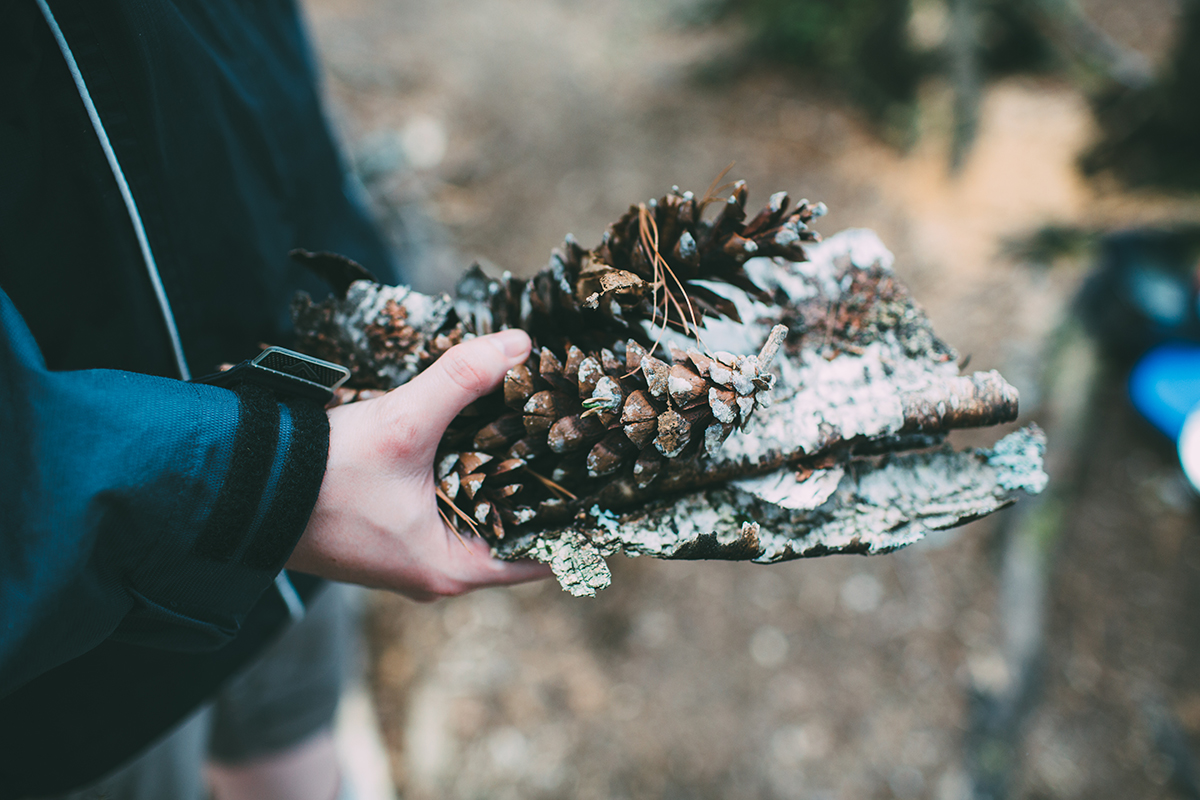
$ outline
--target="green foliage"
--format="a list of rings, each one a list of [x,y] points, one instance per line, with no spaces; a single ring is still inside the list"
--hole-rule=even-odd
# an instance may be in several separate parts
[[[970,146],[983,88],[989,80],[1010,74],[1064,70],[1071,65],[1104,64],[1109,55],[1103,48],[1077,33],[1087,29],[1087,20],[1074,5],[1044,0],[943,0],[951,25],[946,41],[928,52],[918,52],[907,35],[914,0],[710,0],[715,21],[739,20],[749,32],[744,61],[797,70],[803,78],[843,92],[865,109],[892,141],[910,142],[915,129],[917,88],[926,75],[941,74],[949,78],[955,93],[956,156]],[[1104,79],[1117,86],[1095,98],[1095,110],[1102,132],[1101,140],[1081,159],[1085,173],[1111,172],[1127,184],[1200,191],[1200,0],[1184,0],[1178,44],[1165,70],[1150,87]]]
[[[1103,234],[1101,230],[1071,226],[1047,225],[1028,235],[1006,241],[1003,246],[1003,252],[1009,257],[1037,268],[1049,268],[1064,260],[1068,260],[1083,263],[1093,258],[1096,246]]]
[[[736,10],[754,31],[757,45],[763,57],[843,71],[851,71],[856,68],[861,46],[875,28],[883,12],[892,6],[900,6],[907,12],[907,0],[765,0],[746,0],[729,6],[729,10]]]
[[[1037,10],[1037,5],[1029,0],[975,0],[979,31],[977,44],[980,67],[986,77],[995,78],[1013,74],[1049,72],[1063,67],[1063,60],[1054,43],[1043,30]]]
[[[1200,191],[1200,0],[1186,2],[1178,39],[1171,58],[1161,77],[1149,87],[1133,90],[1113,90],[1096,101],[1096,112],[1102,131],[1102,138],[1082,160],[1084,171],[1090,174],[1109,171],[1128,185],[1157,187],[1194,192]]]
[[[819,78],[823,84],[845,92],[883,126],[889,138],[910,141],[915,120],[917,87],[924,76],[949,71],[945,45],[928,52],[918,51],[909,40],[908,30],[913,0],[716,0],[716,19],[739,19],[748,29],[751,37],[745,54],[753,62],[803,69],[806,78]],[[982,78],[1019,72],[1042,71],[1058,66],[1054,48],[1039,29],[1030,0],[971,0],[978,30],[975,58]]]
[[[716,17],[741,19],[751,33],[746,55],[753,61],[802,69],[807,77],[820,79],[824,84],[847,92],[877,120],[893,127],[908,127],[919,79],[925,67],[906,37],[911,0],[721,0]]]

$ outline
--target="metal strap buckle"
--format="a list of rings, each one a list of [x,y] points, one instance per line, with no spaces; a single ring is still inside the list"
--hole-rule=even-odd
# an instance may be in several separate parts
[[[197,378],[195,382],[227,387],[243,382],[250,382],[280,393],[301,396],[327,403],[334,397],[334,391],[349,379],[351,373],[346,367],[287,349],[273,346],[266,349],[252,360],[244,361],[225,371]]]

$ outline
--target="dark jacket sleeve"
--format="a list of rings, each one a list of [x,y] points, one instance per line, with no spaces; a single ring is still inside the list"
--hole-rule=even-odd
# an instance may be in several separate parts
[[[232,390],[115,370],[49,371],[16,308],[0,290],[0,697],[33,677],[84,652],[110,637],[164,648],[201,650],[220,646],[235,634],[244,616],[280,570],[308,521],[324,471],[329,432],[325,412],[309,400],[286,401],[258,389]]]

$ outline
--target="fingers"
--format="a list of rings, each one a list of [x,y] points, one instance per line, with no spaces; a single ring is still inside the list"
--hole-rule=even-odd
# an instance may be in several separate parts
[[[447,594],[458,594],[475,589],[493,586],[509,585],[552,577],[553,573],[549,565],[531,560],[503,561],[492,556],[490,546],[479,536],[464,534],[461,542],[455,540],[449,549],[451,554],[447,567],[458,587]],[[447,535],[454,539],[454,534],[447,529]]]
[[[547,564],[531,560],[525,560],[509,562],[493,559],[494,567],[486,576],[486,586],[504,586],[536,581],[554,577],[551,567]]]
[[[529,336],[521,330],[508,330],[467,341],[454,347],[407,384],[403,397],[416,404],[404,411],[408,415],[421,418],[423,429],[432,437],[439,438],[446,427],[465,406],[496,388],[508,370],[527,359],[531,346]]]

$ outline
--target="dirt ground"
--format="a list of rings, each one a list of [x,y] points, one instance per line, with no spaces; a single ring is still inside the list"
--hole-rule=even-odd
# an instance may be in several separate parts
[[[950,91],[934,81],[922,89],[920,140],[904,154],[875,138],[853,107],[791,79],[762,72],[700,86],[695,68],[736,46],[738,33],[682,25],[683,0],[642,3],[632,0],[307,0],[336,122],[418,288],[445,288],[471,260],[522,274],[536,270],[569,230],[590,247],[630,203],[660,195],[674,183],[700,193],[731,160],[758,202],[780,189],[829,204],[821,231],[874,227],[897,255],[896,271],[927,308],[939,333],[982,369],[1000,369],[1035,408],[1043,346],[1083,272],[1077,265],[1037,270],[1005,256],[1005,243],[1051,223],[1101,227],[1200,219],[1195,199],[1129,193],[1078,177],[1073,160],[1093,135],[1086,100],[1060,80],[1014,80],[994,85],[985,97],[979,138],[961,175],[947,174]],[[594,600],[572,599],[550,584],[489,591],[424,607],[384,594],[372,598],[371,672],[397,786],[404,798],[964,798],[973,796],[966,747],[973,695],[1006,681],[998,579],[999,528],[987,519],[884,558],[841,557],[771,566],[615,559],[613,586]],[[1183,489],[1169,448],[1129,412],[1117,384],[1107,384],[1081,488],[1056,549],[1040,687],[1020,731],[1010,795],[1023,798],[1167,798],[1172,764],[1155,740],[1151,708],[1164,708],[1200,743],[1200,546],[1195,508]],[[1083,3],[1115,38],[1159,60],[1168,44],[1173,1]],[[961,439],[985,444],[1004,430]]]

